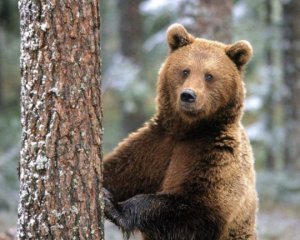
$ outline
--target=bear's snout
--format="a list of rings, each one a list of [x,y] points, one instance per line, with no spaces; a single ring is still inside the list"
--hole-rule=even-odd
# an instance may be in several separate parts
[[[180,96],[180,100],[185,103],[194,103],[196,100],[196,93],[191,89],[185,89],[181,92]]]

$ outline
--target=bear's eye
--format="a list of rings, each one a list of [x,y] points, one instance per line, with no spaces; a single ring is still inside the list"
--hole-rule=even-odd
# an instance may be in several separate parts
[[[213,80],[213,76],[210,74],[205,74],[205,81],[210,82]]]
[[[190,69],[184,69],[182,72],[182,76],[183,78],[187,78],[188,77],[190,73]]]

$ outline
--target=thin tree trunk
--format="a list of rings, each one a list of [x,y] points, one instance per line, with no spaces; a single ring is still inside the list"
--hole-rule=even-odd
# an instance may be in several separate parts
[[[23,129],[20,168],[20,199],[18,211],[18,239],[103,239],[103,208],[100,195],[102,183],[101,147],[102,139],[101,124],[102,118],[100,84],[100,30],[99,5],[97,0],[83,1],[58,0],[51,1],[20,0],[19,4],[21,23],[21,63],[22,87],[21,91],[22,123]]]
[[[142,0],[119,0],[118,4],[120,16],[119,28],[120,36],[120,50],[122,55],[130,60],[132,64],[138,65],[141,69],[140,65],[142,60],[142,46],[143,24],[142,17],[139,10],[139,7]],[[130,98],[131,103],[134,107],[130,109],[126,107],[128,99],[121,99],[122,110],[122,114],[121,125],[125,135],[141,127],[146,118],[144,110],[144,104],[143,99],[138,97],[133,92],[131,100]],[[135,80],[142,81],[139,79],[132,79]],[[132,88],[131,91],[135,91]],[[140,76],[135,76],[138,78]]]
[[[181,12],[181,16],[184,18],[183,21],[190,32],[197,36],[208,39],[220,41],[226,43],[231,43],[232,39],[232,10],[233,0],[227,0],[226,1],[220,0],[186,0],[182,5]]]
[[[266,95],[264,100],[265,118],[265,129],[267,133],[268,138],[266,142],[266,168],[269,170],[274,170],[276,163],[276,155],[274,151],[274,142],[276,141],[275,134],[275,115],[274,111],[275,103],[274,99],[275,87],[275,78],[274,73],[275,69],[274,64],[274,50],[272,46],[272,42],[274,41],[274,34],[273,11],[273,6],[274,0],[265,0],[266,14],[265,22],[266,26],[266,45],[265,50],[266,72],[266,78],[267,79],[263,80],[268,82],[268,91]]]
[[[2,74],[3,70],[2,62],[3,56],[2,56],[4,41],[4,34],[3,23],[5,19],[4,10],[5,5],[6,1],[5,1],[1,4],[0,5],[0,112],[3,108],[4,104],[4,100],[3,82],[4,82],[3,73]]]
[[[3,72],[2,61],[1,63],[2,58],[1,54],[2,50],[1,48],[2,48],[1,46],[3,45],[2,40],[2,30],[0,25],[0,112],[2,111],[4,104],[3,87],[3,82],[4,80],[2,72]]]
[[[123,56],[127,57],[136,64],[141,60],[142,46],[142,34],[143,32],[142,17],[139,10],[139,7],[142,0],[118,0],[118,5],[120,17],[119,27],[120,37],[120,46],[121,52]]]
[[[283,101],[284,117],[285,138],[284,145],[284,156],[285,168],[291,170],[300,169],[300,57],[300,17],[299,19],[300,11],[300,1],[296,0],[292,0],[288,1],[283,1],[283,24],[282,28],[283,38],[283,71],[284,91],[285,93]]]

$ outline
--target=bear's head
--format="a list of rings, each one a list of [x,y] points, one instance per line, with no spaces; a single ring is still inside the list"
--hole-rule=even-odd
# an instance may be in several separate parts
[[[203,120],[235,121],[236,118],[241,116],[242,109],[245,93],[243,81],[243,68],[250,59],[252,55],[252,46],[246,41],[239,41],[230,45],[226,45],[222,43],[194,37],[180,24],[172,24],[167,31],[167,39],[170,50],[170,52],[160,70],[158,84],[158,114],[163,114],[165,118],[175,117],[180,119],[185,122],[191,123]]]

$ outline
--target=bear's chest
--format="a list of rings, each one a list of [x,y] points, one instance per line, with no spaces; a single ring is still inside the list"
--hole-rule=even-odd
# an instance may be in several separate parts
[[[201,163],[203,159],[205,149],[205,145],[200,142],[194,143],[181,143],[176,145],[173,150],[171,155],[171,159],[165,175],[163,183],[161,189],[163,192],[170,193],[183,193],[183,188],[186,182],[191,180],[193,175],[197,174],[198,176],[204,174],[204,169],[202,173]]]

